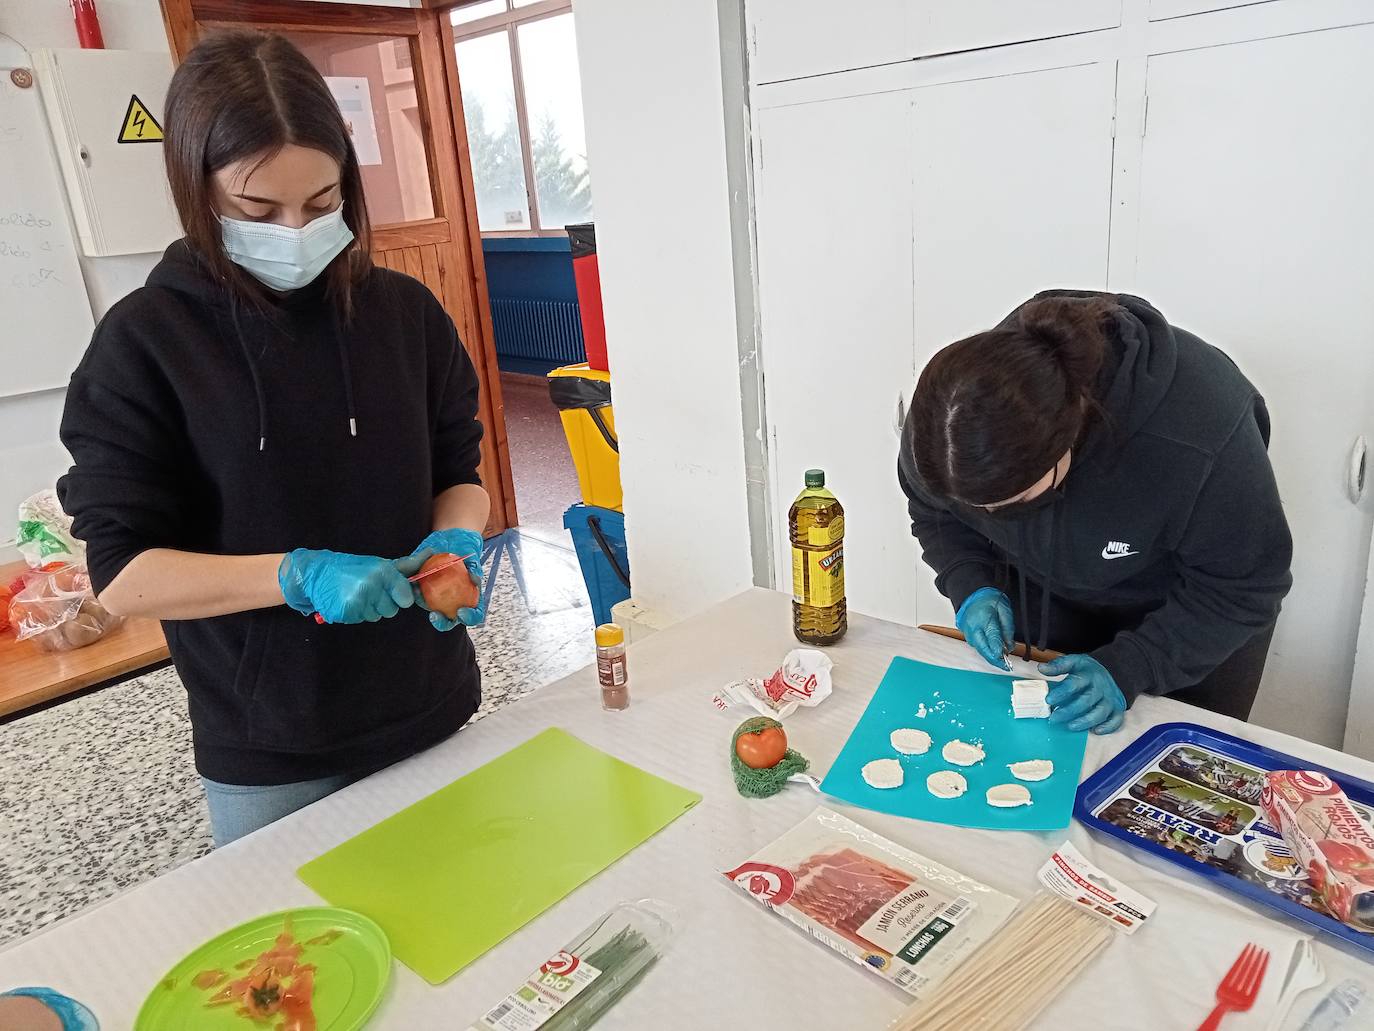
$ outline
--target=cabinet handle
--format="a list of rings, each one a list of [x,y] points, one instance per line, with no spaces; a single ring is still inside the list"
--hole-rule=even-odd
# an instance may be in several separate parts
[[[1363,498],[1365,485],[1367,445],[1365,437],[1361,435],[1356,438],[1351,450],[1348,463],[1346,490],[1352,503],[1359,504]]]

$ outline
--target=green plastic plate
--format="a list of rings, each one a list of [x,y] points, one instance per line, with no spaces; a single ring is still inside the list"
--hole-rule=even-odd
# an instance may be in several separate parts
[[[221,969],[235,979],[246,972],[235,968],[239,963],[253,959],[272,946],[289,916],[296,941],[304,943],[333,929],[343,933],[329,944],[305,945],[302,961],[316,966],[314,1005],[318,1031],[352,1031],[363,1028],[381,1001],[390,975],[391,955],[387,937],[377,923],[355,912],[331,907],[307,907],[265,915],[231,929],[198,947],[173,967],[152,990],[137,1015],[134,1031],[165,1031],[172,1028],[193,1028],[197,1031],[253,1031],[268,1026],[237,1014],[232,1004],[209,1008],[204,1003],[220,989],[196,989],[192,979],[203,971]]]

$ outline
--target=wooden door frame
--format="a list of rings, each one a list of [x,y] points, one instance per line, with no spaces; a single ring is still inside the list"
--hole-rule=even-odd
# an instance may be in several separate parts
[[[478,339],[463,341],[479,355],[491,413],[487,430],[500,480],[494,485],[492,529],[500,530],[519,525],[492,317],[455,55],[442,21],[447,16],[427,2],[424,9],[401,9],[346,3],[304,4],[283,0],[159,0],[174,61],[178,62],[195,46],[202,28],[235,27],[275,31],[309,31],[403,37],[411,39],[416,88],[436,209],[433,219],[373,227],[374,248],[381,250],[446,242],[462,235],[470,256],[471,274],[462,278]],[[455,163],[437,161],[435,156],[446,151],[455,154]],[[434,117],[446,109],[450,117]],[[440,74],[426,74],[429,69],[441,70]]]

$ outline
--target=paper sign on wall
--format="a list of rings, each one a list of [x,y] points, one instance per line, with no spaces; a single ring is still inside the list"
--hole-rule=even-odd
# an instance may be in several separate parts
[[[339,108],[349,132],[360,165],[382,165],[382,160],[379,139],[372,106],[369,80],[365,77],[341,76],[325,76],[324,79]]]

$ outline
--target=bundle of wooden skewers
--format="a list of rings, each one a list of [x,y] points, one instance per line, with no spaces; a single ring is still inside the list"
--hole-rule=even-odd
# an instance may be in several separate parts
[[[1072,903],[1040,892],[1019,908],[993,938],[908,1009],[891,1027],[892,1031],[1016,1031],[1027,1026],[1110,941],[1115,932],[1107,923],[1081,910]]]

